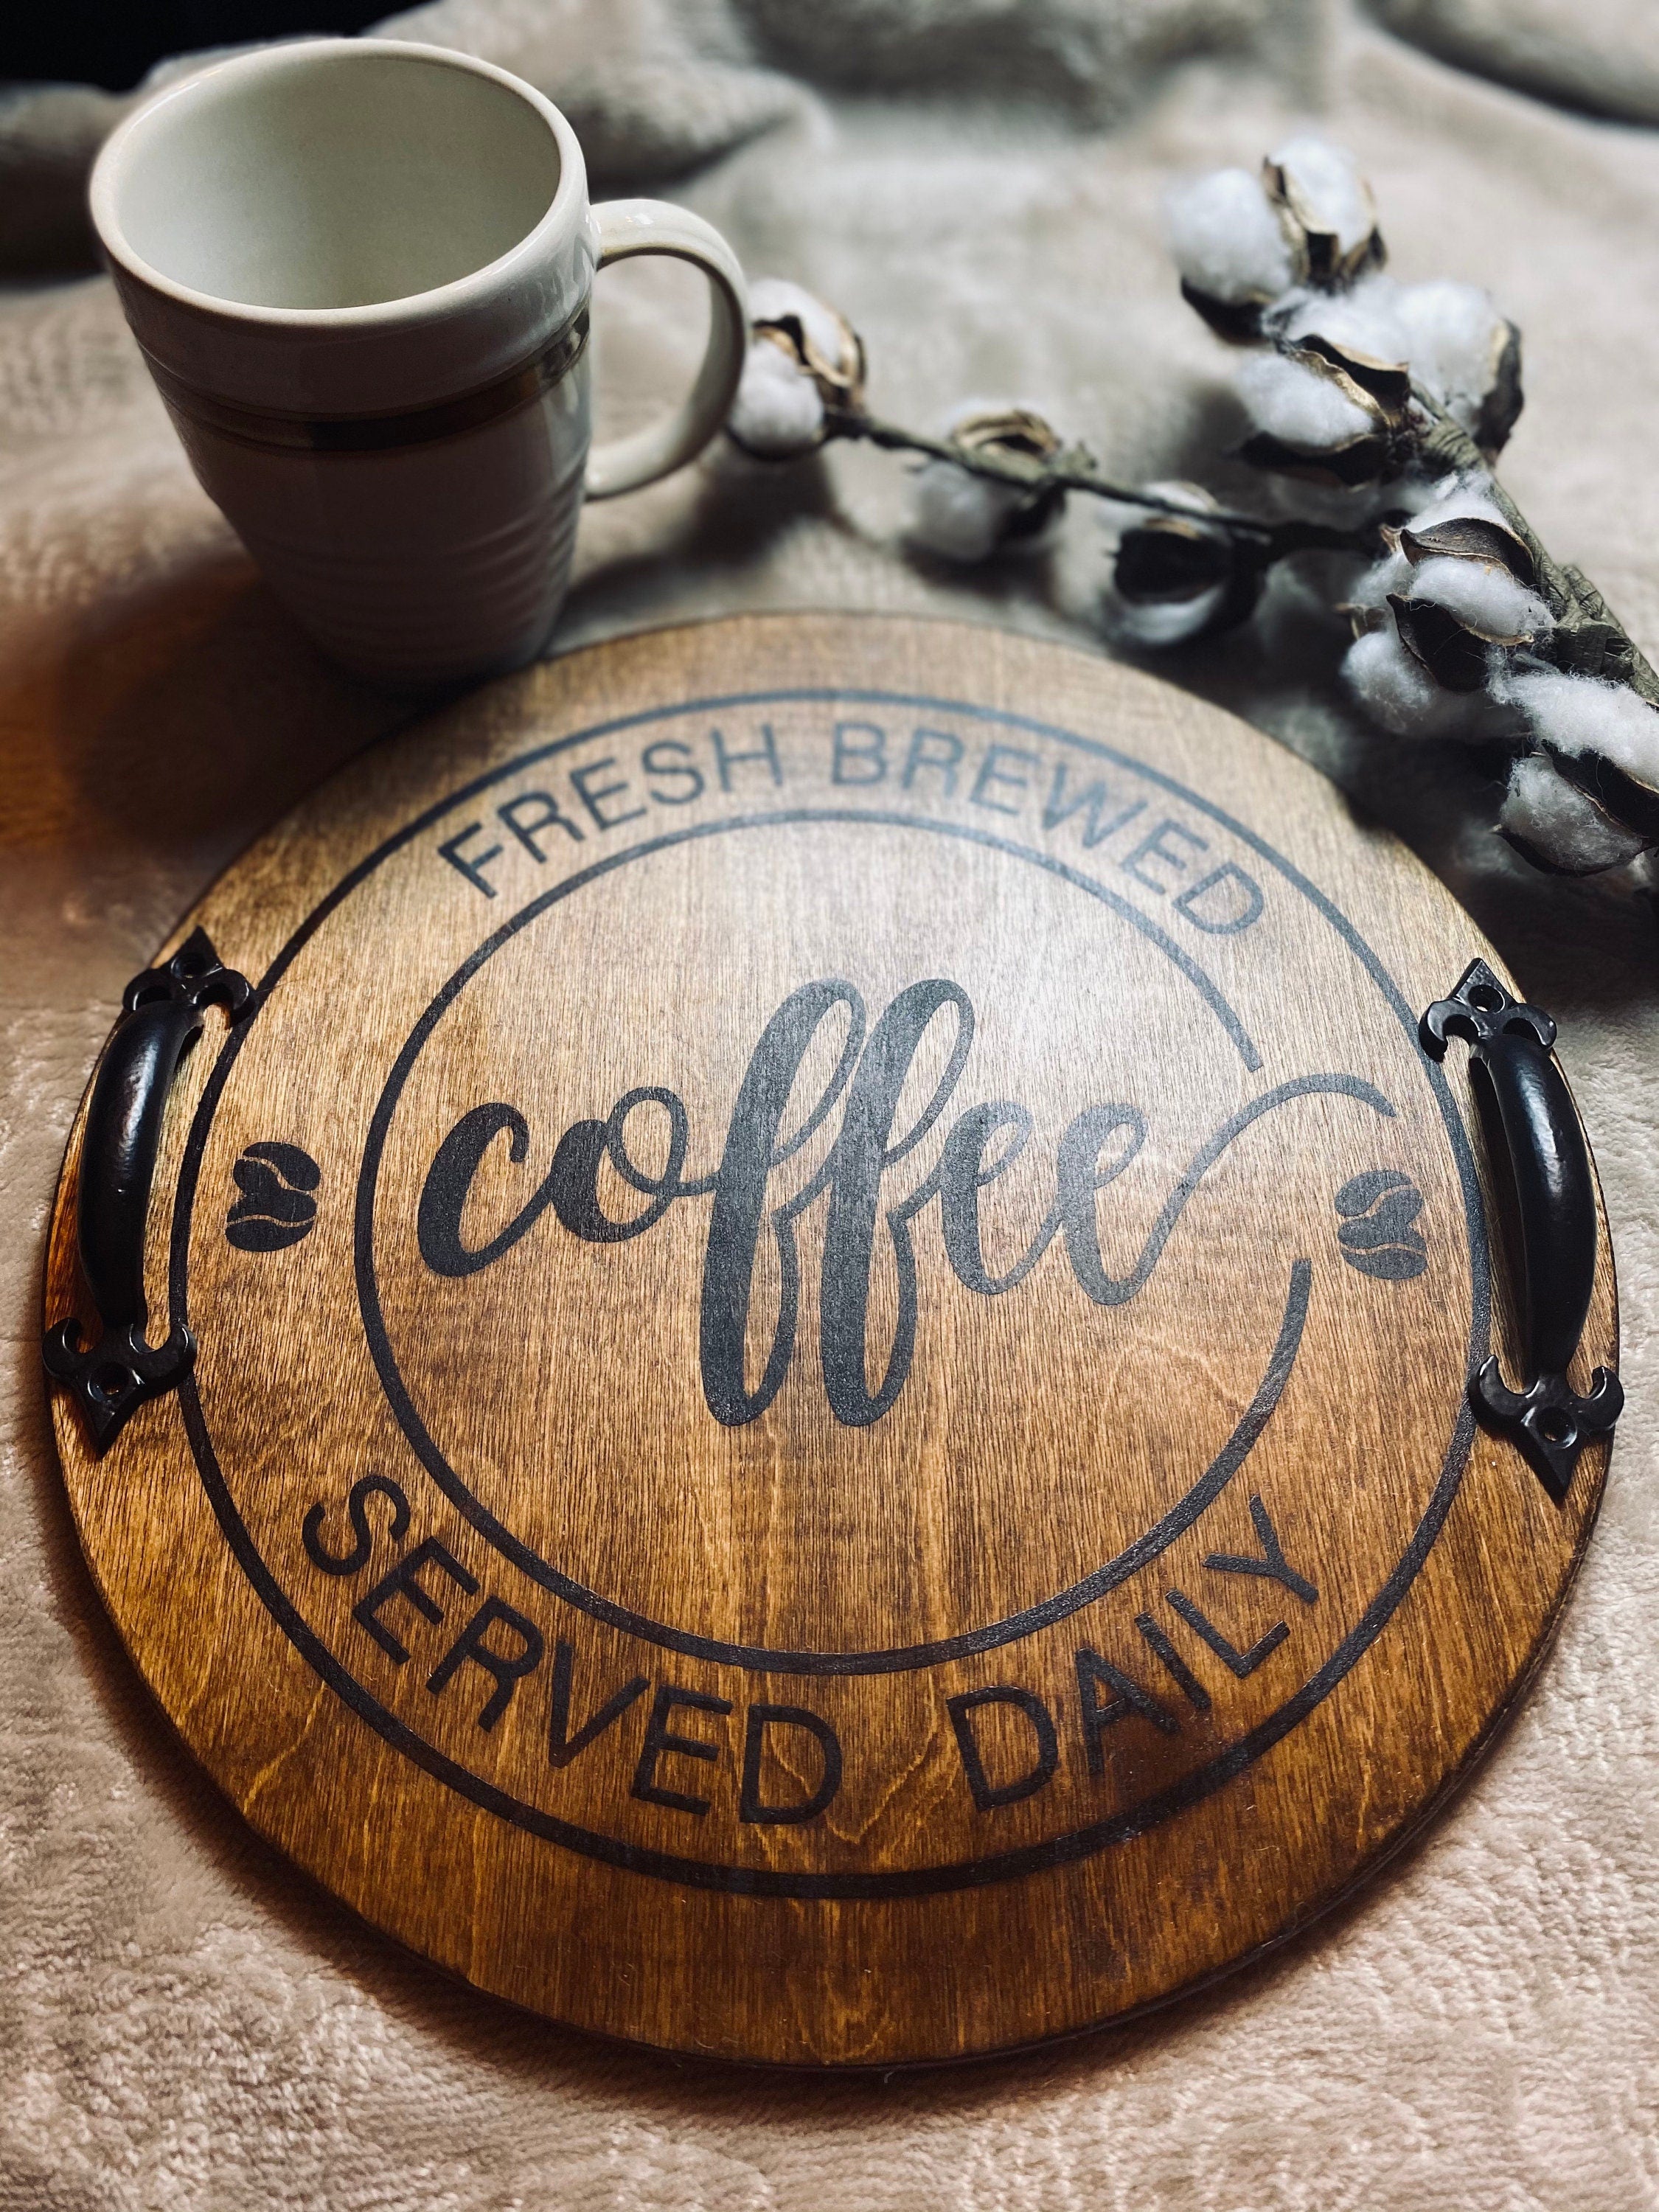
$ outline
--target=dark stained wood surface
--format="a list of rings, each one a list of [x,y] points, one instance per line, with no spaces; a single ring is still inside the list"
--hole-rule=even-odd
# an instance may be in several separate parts
[[[216,1012],[174,1088],[149,1237],[152,1312],[187,1313],[201,1352],[184,1395],[144,1407],[101,1460],[60,1400],[58,1444],[87,1557],[132,1656],[188,1743],[252,1822],[372,1920],[466,1978],[565,2021],[670,2048],[782,2063],[889,2064],[1007,2048],[1125,2014],[1205,1979],[1304,1923],[1382,1860],[1467,1768],[1540,1656],[1593,1522],[1607,1448],[1588,1452],[1561,1509],[1511,1447],[1470,1427],[1463,1379],[1489,1336],[1514,1376],[1514,1326],[1501,1278],[1488,1304],[1480,1151],[1461,1046],[1438,1077],[1415,1048],[1415,1014],[1489,948],[1441,886],[1310,770],[1229,716],[1132,671],[980,628],[872,617],[770,617],[670,630],[580,653],[479,694],[336,779],[216,884],[191,918],[262,991],[232,1039]],[[48,1317],[73,1306],[76,1128],[52,1234]],[[1583,1365],[1617,1364],[1613,1277],[1606,1231]]]

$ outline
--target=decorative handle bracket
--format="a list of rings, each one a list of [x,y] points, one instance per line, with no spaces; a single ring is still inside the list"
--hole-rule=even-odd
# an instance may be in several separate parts
[[[188,1370],[196,1353],[193,1335],[182,1323],[159,1348],[149,1345],[143,1274],[145,1229],[167,1097],[186,1045],[201,1030],[205,1006],[220,1002],[234,1021],[252,1003],[252,988],[244,975],[223,966],[205,933],[198,927],[165,966],[141,972],[123,994],[124,1017],[109,1042],[95,1079],[86,1118],[78,1182],[77,1240],[82,1269],[99,1315],[100,1334],[89,1348],[72,1316],[49,1328],[43,1341],[43,1361],[49,1375],[72,1392],[85,1413],[97,1451],[101,1455],[138,1405],[175,1385]]]
[[[1564,1503],[1579,1454],[1593,1437],[1611,1431],[1623,1407],[1623,1391],[1616,1375],[1597,1366],[1588,1396],[1578,1397],[1565,1379],[1589,1312],[1596,1261],[1597,1218],[1588,1149],[1565,1081],[1552,1054],[1557,1026],[1547,1012],[1514,1000],[1484,961],[1470,963],[1450,997],[1431,1005],[1419,1019],[1423,1050],[1439,1061],[1453,1036],[1471,1046],[1471,1074],[1489,1131],[1500,1137],[1519,1227],[1524,1387],[1517,1392],[1504,1384],[1497,1356],[1488,1358],[1469,1385],[1473,1404],[1491,1425],[1514,1437],[1554,1501]]]

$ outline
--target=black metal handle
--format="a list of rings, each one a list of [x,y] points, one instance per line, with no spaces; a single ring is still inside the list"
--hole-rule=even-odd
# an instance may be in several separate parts
[[[236,1019],[251,1002],[252,988],[243,975],[223,966],[204,930],[197,929],[164,967],[143,971],[123,994],[124,1017],[107,1046],[94,1082],[84,1127],[77,1194],[77,1241],[82,1269],[99,1315],[100,1336],[88,1347],[75,1318],[65,1319],[46,1332],[42,1355],[48,1374],[71,1390],[86,1413],[96,1449],[101,1454],[139,1404],[176,1384],[191,1364],[196,1344],[182,1323],[159,1348],[148,1344],[143,1265],[146,1221],[167,1093],[187,1044],[202,1028],[204,1007],[217,1001]]]
[[[1555,1502],[1565,1500],[1579,1453],[1593,1437],[1610,1431],[1623,1407],[1623,1391],[1616,1376],[1598,1366],[1588,1396],[1575,1395],[1565,1377],[1583,1333],[1594,1285],[1599,1228],[1588,1150],[1566,1084],[1552,1054],[1557,1025],[1545,1012],[1514,1000],[1485,962],[1475,960],[1464,973],[1450,998],[1433,1003],[1419,1019],[1420,1042],[1431,1058],[1442,1059],[1449,1036],[1462,1036],[1471,1046],[1471,1078],[1487,1129],[1498,1138],[1519,1231],[1520,1299],[1525,1367],[1519,1392],[1505,1386],[1496,1356],[1488,1358],[1469,1385],[1473,1402],[1491,1425],[1514,1436]]]

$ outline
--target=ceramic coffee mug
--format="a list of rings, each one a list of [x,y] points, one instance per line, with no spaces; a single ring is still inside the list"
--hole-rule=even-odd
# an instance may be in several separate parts
[[[721,426],[740,375],[748,330],[738,261],[716,230],[687,210],[646,199],[589,206],[582,151],[568,122],[542,94],[495,66],[439,48],[382,40],[322,40],[234,56],[167,88],[125,121],[104,147],[91,179],[92,213],[126,313],[201,483],[228,516],[281,597],[330,653],[354,670],[390,683],[432,683],[523,665],[542,648],[564,599],[581,501],[641,487],[692,459]],[[641,253],[668,253],[700,266],[712,287],[711,337],[690,399],[665,420],[590,453],[588,304],[596,269]]]

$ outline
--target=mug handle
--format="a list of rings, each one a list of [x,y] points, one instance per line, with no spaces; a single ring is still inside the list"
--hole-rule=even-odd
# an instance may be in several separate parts
[[[599,446],[590,454],[586,476],[586,499],[609,498],[651,483],[694,459],[720,428],[734,400],[749,341],[747,295],[742,268],[728,244],[713,227],[687,209],[653,200],[636,198],[601,204],[590,210],[597,248],[596,270],[637,255],[659,253],[682,258],[701,268],[710,283],[712,315],[708,348],[690,397],[678,410],[641,430]]]

